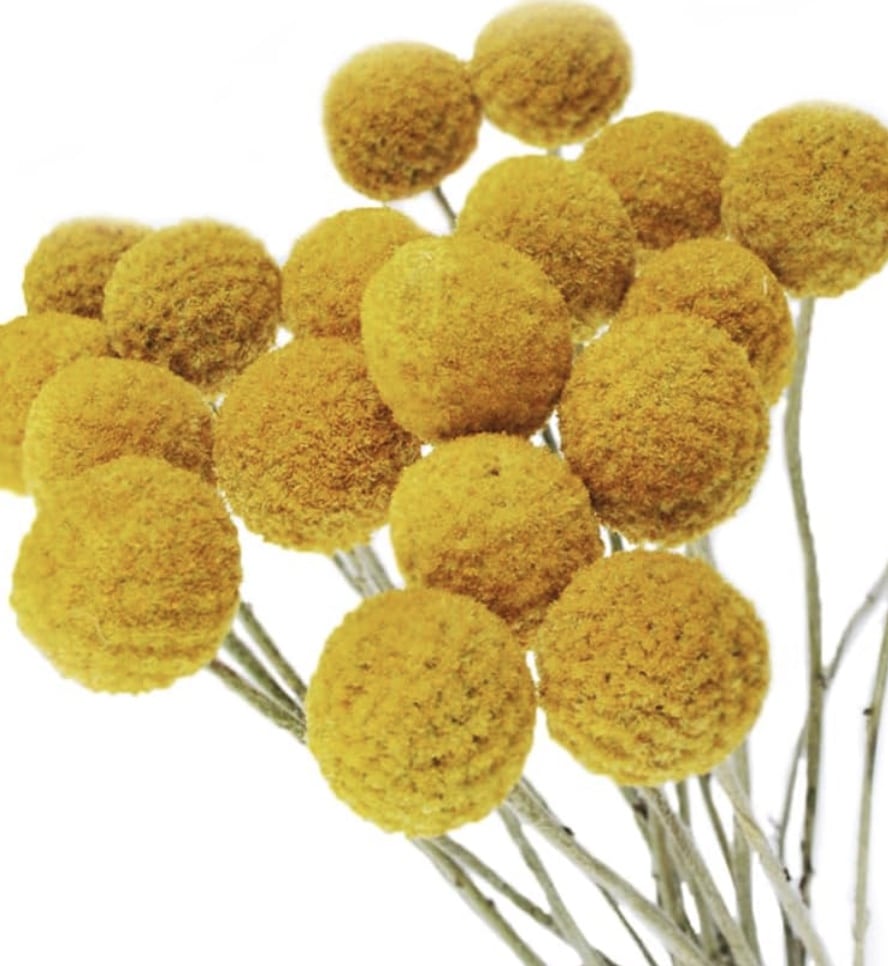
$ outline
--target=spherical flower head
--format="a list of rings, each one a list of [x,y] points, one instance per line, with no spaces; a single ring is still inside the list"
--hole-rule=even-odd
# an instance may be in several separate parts
[[[295,334],[342,338],[356,341],[360,340],[360,302],[369,279],[402,244],[429,234],[405,215],[391,208],[377,207],[346,210],[320,222],[296,241],[282,270],[282,294],[283,324]]]
[[[519,778],[532,741],[536,708],[534,686],[523,653],[506,624],[475,600],[438,589],[420,588],[391,592],[369,599],[348,616],[327,642],[309,686],[306,705],[308,745],[335,794],[360,815],[384,829],[413,836],[436,836],[483,817],[502,803]]]
[[[401,470],[419,456],[419,442],[396,424],[369,378],[361,347],[341,340],[304,337],[257,360],[231,385],[216,423],[214,453],[218,479],[235,513],[242,517],[247,527],[271,542],[294,549],[329,553],[368,541],[372,531],[385,523],[391,494]]]
[[[201,668],[212,659],[232,621],[237,606],[241,572],[237,532],[215,490],[195,474],[149,457],[128,456],[88,469],[43,503],[31,530],[23,542],[15,570],[11,600],[22,631],[64,675],[95,691],[136,692],[163,687]]]
[[[709,321],[695,316],[663,314],[628,319],[588,346],[575,365],[559,411],[563,449],[568,462],[586,484],[598,519],[635,542],[652,541],[668,547],[693,539],[728,517],[746,501],[763,465],[768,443],[769,418],[761,387],[744,350]]]
[[[191,382],[207,394],[215,394],[251,362],[271,346],[280,317],[280,271],[260,242],[237,228],[211,221],[189,221],[151,233],[121,256],[106,286],[103,314],[112,348],[122,357],[139,359],[164,366]]]
[[[611,556],[579,571],[557,602],[548,611],[537,638],[537,664],[541,681],[540,698],[551,736],[588,769],[629,785],[655,785],[707,772],[730,755],[743,740],[758,716],[770,679],[767,635],[751,603],[707,564],[670,553],[636,550]]]
[[[493,240],[503,241],[537,261],[562,294],[577,324],[574,338],[588,337],[617,310],[634,273],[636,240],[631,221],[614,189],[604,176],[581,165],[557,157],[536,155],[506,159],[484,172],[470,192],[459,216],[458,230],[474,232]]]
[[[481,431],[502,431],[525,435],[541,427],[556,403],[570,369],[572,320],[562,296],[536,263],[505,244],[470,235],[419,240],[403,245],[372,278],[362,300],[362,336],[370,374],[400,424],[424,440],[439,440]]]
[[[730,234],[761,257],[790,292],[801,297],[839,295],[880,270],[888,259],[888,128],[873,116],[853,108],[827,103],[803,103],[773,113],[753,124],[734,153],[723,181],[723,219]]]
[[[212,411],[197,389],[169,371],[142,361],[88,357],[70,363],[46,382],[30,408],[22,447],[23,473],[29,489],[39,501],[44,493],[95,465],[126,455],[151,456],[199,474],[208,484],[216,481],[212,460]]]
[[[149,227],[124,221],[96,218],[83,218],[62,223],[41,239],[25,269],[23,288],[28,312],[56,311],[93,318],[101,318],[105,286],[117,261],[123,253],[149,233]]]
[[[601,10],[580,2],[537,2],[519,5],[490,21],[477,39],[470,67],[474,88],[483,105],[485,115],[495,126],[529,144],[547,148],[579,142],[589,137],[621,107],[631,84],[631,53],[615,22]]]
[[[100,321],[62,313],[47,312],[19,317],[0,327],[0,488],[23,494],[26,490],[22,469],[22,444],[29,409],[44,383],[57,371],[79,357],[108,354],[107,336]]]
[[[775,403],[791,378],[795,342],[793,323],[784,291],[774,275],[762,260],[738,243],[723,239],[692,239],[675,245],[650,257],[629,289],[614,322],[637,315],[651,315],[659,312],[691,314],[708,318],[746,350],[749,360],[760,380],[768,403]]]
[[[731,149],[713,127],[704,121],[669,112],[654,112],[625,119],[605,128],[586,145],[579,161],[604,174],[611,182],[629,213],[641,247],[661,249],[688,238],[721,234],[721,184]]]
[[[438,185],[444,177],[459,168],[475,148],[481,119],[480,106],[473,93],[466,65],[449,53],[421,43],[389,43],[364,50],[347,62],[332,78],[324,95],[323,118],[328,146],[339,175],[356,190],[377,200],[391,200],[411,196]]]

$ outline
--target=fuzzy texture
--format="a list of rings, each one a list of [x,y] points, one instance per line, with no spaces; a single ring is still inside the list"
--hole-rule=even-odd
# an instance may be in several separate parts
[[[721,186],[731,149],[711,125],[700,120],[669,112],[654,112],[622,120],[604,129],[585,145],[579,162],[603,173],[615,188],[630,216],[641,246],[660,249],[690,238],[721,234]]]
[[[211,221],[189,221],[151,233],[121,256],[107,284],[103,312],[112,348],[122,357],[139,359],[164,366],[196,385],[207,394],[216,394],[239,372],[271,346],[280,318],[280,271],[260,242],[237,228]]]
[[[422,588],[391,592],[369,599],[348,616],[327,642],[309,686],[306,705],[308,745],[335,794],[360,815],[388,831],[415,836],[436,836],[483,817],[500,805],[519,778],[532,742],[536,707],[534,687],[523,653],[506,624],[473,599],[435,589]]]
[[[787,300],[780,283],[762,260],[736,242],[720,239],[691,239],[649,257],[628,292],[614,323],[626,318],[657,313],[687,313],[710,319],[746,350],[750,362],[759,377],[766,400],[775,403],[791,378],[795,340],[793,324]]]
[[[631,85],[631,51],[613,20],[601,10],[580,2],[534,2],[514,7],[489,22],[477,39],[471,64],[472,83],[491,123],[528,144],[547,148],[586,140],[621,107]]]
[[[751,603],[704,562],[669,553],[638,551],[617,554],[578,572],[559,600],[550,608],[537,637],[537,662],[541,681],[540,698],[551,736],[591,771],[608,775],[620,784],[655,785],[705,773],[729,756],[745,737],[759,714],[769,683],[769,650],[765,630]]]
[[[689,315],[665,314],[630,318],[590,345],[575,364],[559,413],[564,456],[586,484],[599,519],[634,542],[653,541],[667,546],[682,543],[703,533],[738,509],[747,499],[763,465],[768,443],[769,418],[761,387],[743,349],[707,320]]]
[[[96,691],[135,692],[164,687],[178,678],[197,671],[212,659],[231,623],[237,607],[241,572],[237,532],[215,490],[194,474],[148,457],[128,456],[92,468],[67,483],[52,500],[46,501],[22,544],[13,579],[11,601],[22,631],[63,674]]]
[[[71,363],[46,382],[30,408],[22,447],[23,473],[28,488],[39,502],[43,493],[89,468],[124,455],[152,456],[201,475],[208,483],[216,482],[212,459],[212,411],[196,388],[165,369],[140,361],[89,357]]]
[[[216,424],[214,452],[218,479],[235,513],[242,517],[247,527],[272,542],[290,548],[328,553],[368,541],[372,531],[385,524],[391,494],[401,470],[419,456],[419,443],[396,424],[367,375],[362,349],[342,340],[305,337],[259,359],[236,380],[227,395]]]
[[[473,93],[466,65],[449,53],[421,43],[388,43],[359,52],[332,77],[323,100],[323,122],[331,157],[341,177],[356,190],[379,201],[409,197],[439,184],[443,178],[461,166],[476,147],[482,109]]]
[[[23,494],[26,490],[22,467],[22,445],[29,409],[46,381],[60,369],[81,356],[100,356],[108,353],[106,333],[100,321],[61,313],[48,312],[18,317],[0,327],[0,488]]]
[[[880,270],[888,259],[888,129],[877,118],[856,109],[828,103],[806,103],[789,107],[762,118],[752,126],[733,155],[723,183],[723,216],[726,228],[735,238],[761,256],[787,290],[798,296],[837,296]]]
[[[559,289],[577,323],[574,338],[590,337],[617,310],[634,274],[636,238],[631,221],[615,191],[604,176],[585,167],[557,157],[536,155],[506,159],[484,172],[469,193],[458,219],[459,232],[472,231],[490,239],[503,241],[535,260]]]
[[[400,424],[424,440],[439,440],[475,432],[502,431],[525,435],[541,427],[556,403],[570,369],[572,318],[559,292],[533,260],[502,243],[470,235],[413,241],[401,247],[370,281],[362,303],[362,336],[371,377]]]
[[[360,340],[360,306],[363,293],[370,279],[401,244],[430,234],[404,214],[386,207],[347,210],[323,220],[296,241],[282,270],[282,294],[283,324],[296,335],[332,336],[355,341]]]

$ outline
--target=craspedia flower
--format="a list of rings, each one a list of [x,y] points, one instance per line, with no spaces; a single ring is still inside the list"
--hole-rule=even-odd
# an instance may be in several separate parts
[[[39,499],[50,487],[55,487],[86,469],[124,455],[152,456],[200,474],[209,484],[216,481],[212,461],[212,411],[196,388],[165,369],[144,362],[95,357],[79,359],[61,370],[45,383],[29,412],[22,448],[23,472],[28,488]]]
[[[124,252],[148,234],[150,228],[138,224],[111,219],[89,218],[62,223],[41,239],[25,269],[23,288],[28,311],[32,313],[51,310],[94,318],[101,318],[105,286],[117,261]]]
[[[280,271],[260,242],[238,228],[210,221],[191,221],[151,233],[121,256],[106,286],[103,313],[111,346],[118,355],[163,365],[209,394],[217,392],[271,345],[280,319]]]
[[[654,785],[704,773],[726,758],[743,740],[758,716],[769,682],[768,636],[751,603],[704,562],[673,554],[638,550],[609,557],[579,571],[556,603],[551,606],[538,633],[536,654],[540,677],[540,698],[551,736],[591,771],[610,776],[620,784]]]
[[[569,464],[586,482],[594,511],[603,522],[635,542],[650,541],[671,546],[692,539],[728,517],[746,501],[762,467],[768,444],[769,418],[761,387],[743,349],[710,322],[694,315],[664,314],[628,319],[591,344],[575,364],[559,410],[562,445]]]
[[[370,277],[404,243],[429,234],[404,214],[386,207],[377,207],[343,211],[322,221],[296,241],[282,270],[282,294],[283,324],[296,335],[332,336],[353,340],[360,339],[360,302]]]
[[[619,198],[604,176],[576,163],[549,156],[526,156],[503,160],[483,173],[470,192],[458,219],[458,231],[473,231],[491,239],[505,242],[535,260],[559,289],[578,324],[575,337],[590,335],[617,310],[634,273],[635,232]]]
[[[384,829],[413,836],[436,836],[483,817],[502,803],[519,778],[532,742],[536,705],[534,687],[523,652],[505,623],[473,599],[436,589],[420,588],[391,592],[369,599],[347,616],[327,642],[308,689],[306,708],[308,744],[332,790],[357,813]]]
[[[710,319],[746,350],[749,360],[760,379],[766,399],[775,403],[791,377],[794,348],[794,329],[786,297],[777,279],[761,259],[736,242],[722,239],[692,239],[675,245],[650,257],[629,289],[614,322],[636,315],[649,315],[659,312],[692,314]]]
[[[341,340],[304,337],[255,361],[230,387],[216,424],[214,454],[218,479],[235,513],[242,517],[247,527],[272,542],[295,549],[328,553],[367,541],[372,531],[384,524],[391,494],[401,470],[419,456],[419,443],[396,424],[368,376],[361,347]]]
[[[435,440],[487,430],[527,434],[539,428],[555,405],[570,369],[572,319],[560,293],[533,260],[504,244],[469,234],[461,236],[418,240],[402,246],[372,278],[362,300],[362,336],[370,374],[399,423],[422,439]]]
[[[451,54],[428,45],[416,43],[389,43],[367,49],[353,57],[333,76],[324,95],[323,120],[329,150],[340,176],[357,191],[378,200],[402,199],[438,185],[442,179],[462,165],[476,146],[482,111],[472,91],[467,66]]]
[[[641,246],[648,248],[664,248],[684,239],[721,234],[721,185],[731,149],[711,125],[701,120],[667,112],[653,112],[623,120],[605,128],[585,146],[579,162],[603,173],[615,188],[630,216]]]
[[[477,38],[471,64],[472,82],[489,120],[501,129],[527,143],[543,147],[553,147],[585,140],[620,108],[631,84],[631,53],[615,22],[601,10],[583,3],[561,2],[523,3],[491,20]]]
[[[729,233],[764,259],[786,289],[799,296],[834,296],[852,288],[882,268],[888,258],[888,128],[871,115],[849,107],[826,103],[804,103],[780,110],[759,120],[750,128],[732,157],[723,184],[723,218]]]
[[[167,686],[180,677],[197,671],[212,659],[230,625],[237,607],[241,570],[236,530],[215,490],[195,474],[149,457],[127,456],[91,468],[65,484],[64,498],[45,502],[21,547],[13,579],[11,602],[23,632],[65,676],[97,691],[136,692]]]

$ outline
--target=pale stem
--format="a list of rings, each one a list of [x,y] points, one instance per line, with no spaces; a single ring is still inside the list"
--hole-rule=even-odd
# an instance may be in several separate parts
[[[754,912],[752,879],[751,852],[748,844],[740,829],[735,816],[733,844],[733,860],[730,865],[732,871],[737,898],[738,913],[742,930],[758,959],[762,959]],[[745,794],[749,798],[751,791],[751,776],[748,744],[745,740],[735,752],[733,757],[735,762],[738,778]]]
[[[649,844],[653,866],[653,873],[657,888],[658,903],[675,923],[686,932],[692,934],[690,924],[680,898],[681,886],[678,876],[673,867],[661,823],[653,820],[650,824]],[[646,801],[639,790],[638,794],[642,801]]]
[[[547,448],[554,454],[558,456],[562,456],[559,442],[550,423],[548,421],[541,430],[541,436]]]
[[[257,618],[251,605],[242,601],[239,606],[238,616],[259,649],[299,701],[303,702],[307,691],[305,682],[279,649],[271,636]]]
[[[713,799],[711,787],[711,774],[705,774],[698,777],[698,783],[710,823],[724,861],[733,878],[734,874],[732,850],[720,815]]]
[[[372,591],[367,581],[366,576],[357,570],[354,562],[346,551],[335,551],[330,558],[345,580],[358,595],[362,597],[372,596]]]
[[[267,696],[286,708],[297,718],[304,723],[304,715],[301,707],[279,684],[247,646],[235,633],[229,632],[223,642],[222,648],[238,663],[255,685],[261,689]]]
[[[714,568],[716,567],[710,534],[707,533],[686,545],[686,555],[693,558],[700,559],[707,563]]]
[[[272,722],[295,736],[300,743],[305,743],[305,726],[284,706],[279,704],[245,680],[234,669],[215,658],[207,665],[207,669],[221,680],[224,684]]]
[[[608,529],[607,532],[610,545],[611,554],[622,552],[625,548],[623,540],[620,534],[616,531]]]
[[[375,584],[379,592],[391,590],[395,587],[384,565],[370,544],[356,546],[353,550],[353,554],[361,563],[363,570]]]
[[[445,217],[451,230],[455,228],[457,220],[457,214],[440,185],[433,188],[431,192],[438,205]]]

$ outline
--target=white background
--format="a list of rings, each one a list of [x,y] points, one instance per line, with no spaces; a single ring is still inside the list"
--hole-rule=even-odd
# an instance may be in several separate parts
[[[18,634],[8,606],[0,604],[0,962],[10,966],[187,964],[504,963],[512,961],[411,848],[360,821],[332,798],[307,753],[202,673],[161,693],[139,698],[96,696],[61,678]],[[0,320],[22,313],[21,270],[40,237],[61,220],[86,214],[127,217],[159,226],[187,217],[212,216],[250,229],[282,261],[295,238],[320,218],[363,201],[340,183],[327,158],[320,125],[320,100],[328,76],[349,54],[378,41],[415,38],[469,57],[475,35],[502,3],[340,2],[99,2],[44,2],[5,4],[0,29]],[[888,120],[888,75],[882,2],[649,2],[614,0],[609,7],[635,50],[635,83],[624,114],[664,108],[705,118],[735,143],[756,117],[800,99],[825,98],[855,104]],[[813,518],[821,553],[827,647],[884,563],[888,546],[884,412],[888,411],[888,272],[847,296],[818,305],[804,419],[804,443]],[[799,559],[780,456],[782,403],[775,408],[772,455],[753,501],[715,536],[723,570],[755,601],[773,636],[774,686],[753,741],[758,810],[765,819],[776,814],[787,755],[802,713],[805,673]],[[850,872],[862,743],[862,716],[879,635],[873,624],[830,700],[816,911],[839,964],[849,962]],[[254,601],[297,665],[308,675],[325,637],[356,600],[328,561],[250,542],[245,547],[246,599]],[[648,868],[624,811],[608,782],[583,775],[541,732],[529,772],[588,845],[643,884]],[[874,844],[872,962],[887,962],[888,837],[879,819],[888,805],[888,779],[878,787]],[[567,878],[588,934],[624,966],[638,958],[577,878]],[[0,492],[0,599],[6,600],[18,542],[30,523],[29,502]],[[484,166],[522,147],[485,127],[478,155],[446,187],[457,203]],[[577,957],[530,931],[547,964],[576,964]],[[443,229],[435,208],[421,199],[403,206],[432,229]],[[498,841],[501,833],[493,821],[468,835],[474,842]],[[766,941],[767,963],[780,961],[776,931]]]

